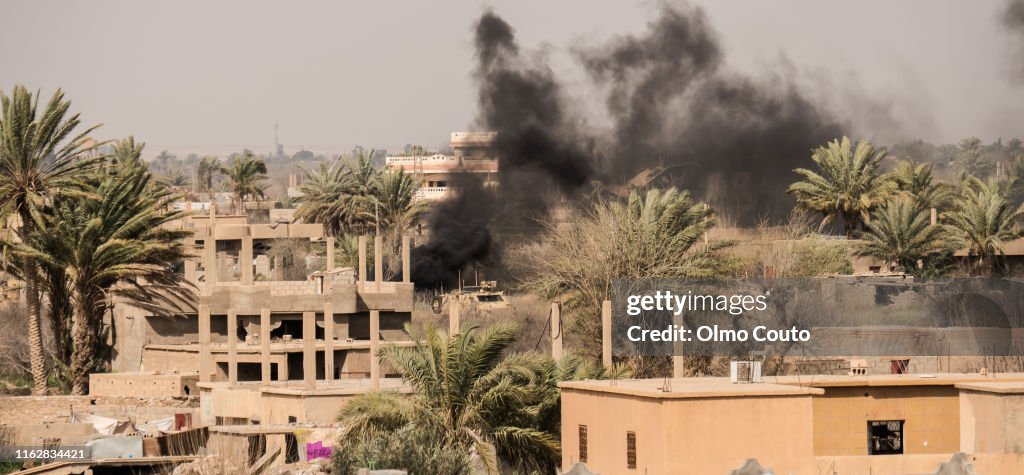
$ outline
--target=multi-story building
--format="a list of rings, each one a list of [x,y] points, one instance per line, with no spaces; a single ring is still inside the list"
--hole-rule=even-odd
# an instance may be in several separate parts
[[[450,146],[452,150],[452,155],[438,153],[430,154],[413,153],[386,157],[386,169],[393,171],[403,171],[414,175],[423,184],[416,196],[417,200],[426,200],[431,201],[443,199],[454,189],[455,174],[473,174],[479,176],[485,184],[493,185],[497,183],[498,161],[494,148],[495,132],[452,132]]]
[[[171,373],[198,379],[195,385],[182,385],[183,392],[202,395],[202,423],[243,423],[332,422],[342,402],[353,395],[377,387],[400,387],[400,383],[374,356],[382,344],[409,345],[413,343],[403,327],[412,319],[413,287],[409,275],[409,240],[403,242],[401,258],[403,273],[396,282],[383,275],[383,245],[379,238],[373,240],[374,271],[367,269],[367,238],[359,238],[359,268],[336,266],[333,238],[325,235],[321,225],[285,223],[250,224],[244,216],[219,216],[212,214],[187,217],[176,224],[194,232],[187,242],[196,257],[184,262],[185,279],[196,288],[198,304],[170,317],[130,305],[117,305],[112,317],[115,371],[135,373],[135,379],[118,374],[120,384],[142,386]],[[102,375],[95,375],[93,386],[111,388]],[[279,247],[302,250],[285,259]]]

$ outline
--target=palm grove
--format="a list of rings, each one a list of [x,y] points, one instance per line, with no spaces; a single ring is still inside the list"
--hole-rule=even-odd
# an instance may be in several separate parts
[[[510,351],[519,334],[512,323],[467,330],[451,336],[427,326],[411,348],[383,348],[380,359],[401,371],[413,394],[371,393],[357,397],[339,414],[346,430],[335,462],[342,474],[363,466],[382,468],[430,467],[436,473],[466,473],[474,467],[490,472],[549,473],[560,461],[557,381],[623,375],[650,377],[667,374],[663,358],[628,358],[610,372],[597,365],[600,304],[608,297],[612,280],[621,277],[669,277],[702,278],[741,275],[747,265],[728,251],[736,242],[706,238],[719,222],[716,210],[695,200],[686,190],[670,189],[634,190],[625,200],[597,198],[573,211],[568,223],[552,224],[536,239],[510,246],[506,260],[522,291],[564,302],[577,352],[556,362],[541,353]],[[113,143],[95,143],[59,90],[46,104],[20,85],[2,99],[0,122],[0,200],[17,233],[4,237],[5,269],[24,280],[31,373],[35,390],[41,393],[51,379],[75,393],[86,391],[89,372],[105,370],[109,355],[104,315],[120,301],[166,315],[186,311],[197,301],[194,291],[175,268],[188,254],[182,243],[185,233],[167,224],[184,216],[169,205],[183,194],[214,199],[217,191],[229,192],[234,212],[246,212],[248,202],[266,200],[267,163],[246,150],[223,163],[217,157],[196,158],[190,180],[169,165],[174,157],[164,152],[148,165],[140,159],[144,145],[130,137]],[[1024,158],[1011,159],[1008,172],[992,177],[975,140],[962,142],[963,172],[953,180],[938,180],[934,165],[900,161],[892,172],[883,172],[884,150],[843,137],[810,151],[810,167],[794,170],[797,181],[788,188],[800,213],[817,213],[816,231],[798,233],[803,239],[837,225],[850,240],[808,247],[794,275],[849,271],[847,242],[855,253],[883,260],[893,269],[924,276],[1005,273],[1004,245],[1019,236],[1020,201]],[[415,199],[419,184],[412,175],[375,169],[372,154],[356,153],[351,160],[336,159],[306,171],[296,218],[322,224],[335,241],[342,264],[355,260],[355,236],[379,232],[390,249],[400,246],[401,237],[417,227],[429,208]],[[968,261],[958,268],[952,253],[966,248]],[[398,262],[384,262],[385,279],[398,273]],[[52,343],[44,349],[43,326],[49,325]]]

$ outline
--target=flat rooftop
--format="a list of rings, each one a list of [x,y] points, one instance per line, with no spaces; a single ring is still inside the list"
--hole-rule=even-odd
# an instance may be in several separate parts
[[[264,385],[259,381],[252,381],[240,382],[233,384],[229,382],[203,382],[196,385],[202,389],[221,389],[259,391],[264,393],[303,396],[339,396],[356,395],[372,391],[371,379],[367,378],[353,378],[351,379],[339,379],[329,382],[322,380],[317,380],[315,389],[306,389],[303,380],[273,381],[268,385]],[[380,378],[379,390],[403,392],[411,392],[411,388],[400,378]]]
[[[959,389],[1000,394],[1024,394],[1024,382],[1006,381],[999,381],[997,382],[977,382],[956,384],[955,387]]]
[[[663,399],[708,398],[815,395],[823,394],[824,390],[812,387],[768,383],[746,384],[735,384],[730,382],[729,378],[719,377],[700,377],[698,378],[641,379],[600,380],[573,381],[559,383],[560,388],[627,395]]]
[[[1024,373],[1001,373],[985,375],[974,373],[934,373],[930,374],[900,374],[851,376],[843,375],[763,376],[764,382],[769,383],[823,388],[830,387],[850,387],[873,386],[877,387],[892,386],[917,386],[954,385],[959,383],[982,382],[1024,382]]]
[[[935,374],[873,375],[865,376],[819,375],[763,377],[763,383],[732,383],[729,378],[719,377],[671,378],[572,381],[559,383],[559,388],[664,399],[821,395],[827,387],[946,386],[983,391],[1010,393],[1017,392],[1024,393],[1024,373],[1004,373],[985,375],[973,374],[941,373]]]

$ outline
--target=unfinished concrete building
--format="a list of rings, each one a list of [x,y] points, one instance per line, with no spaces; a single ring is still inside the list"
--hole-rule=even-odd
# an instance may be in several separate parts
[[[400,382],[377,364],[376,353],[382,344],[412,345],[404,326],[412,320],[413,288],[408,272],[410,256],[408,237],[403,240],[401,250],[401,281],[384,281],[384,249],[379,236],[373,242],[373,271],[367,269],[367,237],[359,237],[358,268],[335,266],[334,238],[325,235],[321,224],[249,224],[243,216],[217,216],[213,214],[182,219],[180,225],[194,231],[188,243],[196,256],[184,263],[185,278],[195,285],[199,298],[196,310],[177,317],[158,316],[134,307],[119,305],[112,316],[115,330],[113,369],[121,375],[95,375],[92,385],[109,392],[142,390],[148,381],[176,374],[184,381],[198,374],[198,382],[178,384],[183,395],[201,395],[201,424],[239,424],[305,422],[332,422],[344,399],[374,387],[400,387]]]

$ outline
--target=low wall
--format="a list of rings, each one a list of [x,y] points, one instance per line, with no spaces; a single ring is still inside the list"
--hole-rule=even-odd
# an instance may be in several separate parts
[[[190,374],[125,373],[98,373],[90,375],[90,396],[125,396],[151,398],[156,397],[184,397],[192,395],[196,395],[198,375]]]
[[[182,398],[147,398],[125,397],[83,396],[10,396],[0,398],[0,424],[13,426],[39,424],[57,422],[70,422],[71,411],[89,413],[111,418],[128,419],[134,422],[142,422],[171,416],[177,413],[193,413],[194,420],[198,420],[198,397]]]

